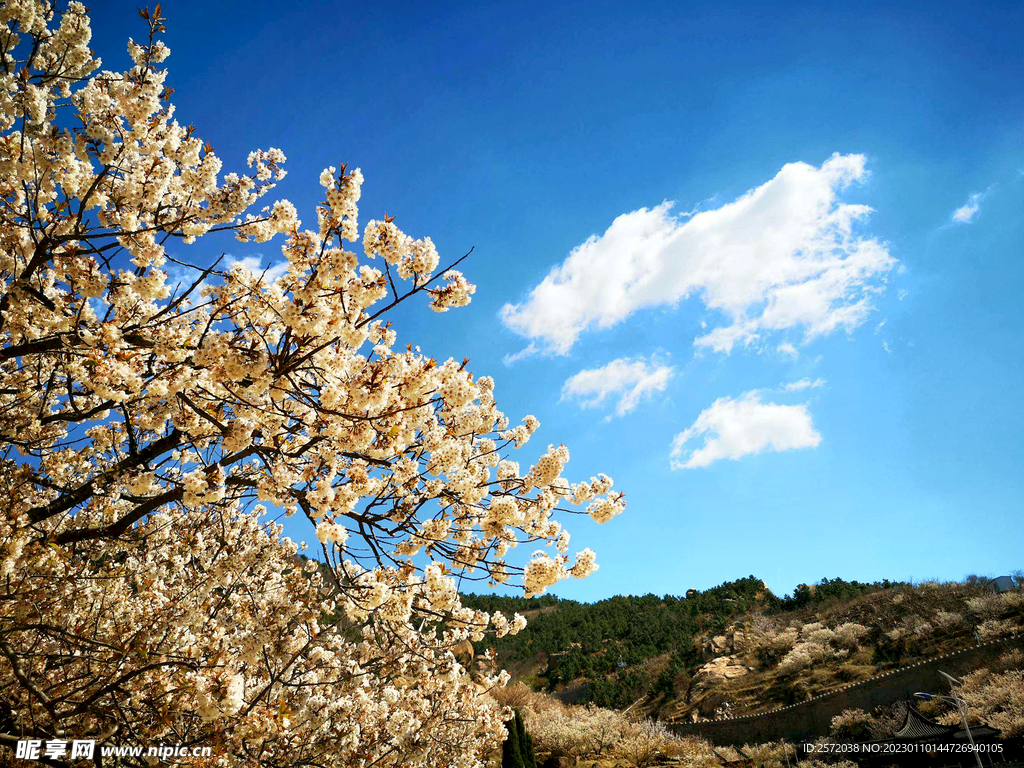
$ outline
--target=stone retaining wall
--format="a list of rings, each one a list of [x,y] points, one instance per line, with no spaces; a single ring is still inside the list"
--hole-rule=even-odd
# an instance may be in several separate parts
[[[939,675],[939,670],[955,675],[965,674],[988,664],[1008,648],[1024,646],[1024,636],[1013,637],[974,646],[881,674],[873,678],[844,686],[797,704],[786,706],[757,715],[693,723],[674,723],[668,725],[678,735],[698,735],[717,745],[738,746],[784,739],[791,742],[810,741],[829,734],[831,719],[844,710],[854,708],[870,711],[876,706],[893,703],[919,691],[948,694],[948,683]]]

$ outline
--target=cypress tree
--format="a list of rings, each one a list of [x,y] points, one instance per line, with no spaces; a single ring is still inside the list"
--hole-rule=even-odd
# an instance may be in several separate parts
[[[508,733],[508,737],[502,745],[502,768],[537,768],[537,764],[532,739],[526,730],[519,712],[515,711],[513,718],[504,723]]]
[[[508,732],[508,736],[502,746],[502,768],[526,768],[522,756],[520,748],[521,744],[520,730],[521,722],[516,712],[516,716],[504,723]]]
[[[534,749],[532,736],[524,729],[523,731],[524,741],[524,747],[522,751],[524,759],[525,768],[538,768]]]

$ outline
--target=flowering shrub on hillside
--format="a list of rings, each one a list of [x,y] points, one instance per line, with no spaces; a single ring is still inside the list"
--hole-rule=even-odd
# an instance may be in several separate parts
[[[984,722],[1001,730],[1003,738],[1018,738],[1024,735],[1024,651],[1014,650],[1003,654],[988,668],[982,668],[963,677],[963,684],[957,692],[967,705],[968,718],[972,722]],[[952,709],[938,719],[942,722],[952,725],[960,723],[960,715]]]
[[[622,741],[623,731],[628,724],[626,717],[619,711],[592,706],[556,706],[545,708],[541,712],[531,711],[527,716],[527,727],[534,739],[538,751],[546,752],[556,756],[576,760],[600,757]]]
[[[849,649],[854,649],[858,647],[862,641],[870,632],[869,628],[860,624],[852,622],[846,622],[836,627],[835,630],[834,642]]]
[[[779,671],[785,674],[790,674],[815,664],[820,663],[836,658],[844,658],[852,649],[856,649],[861,639],[868,635],[868,628],[858,624],[847,622],[833,630],[818,622],[803,625],[797,632],[793,627],[788,633],[781,633],[773,640],[777,644],[795,635],[800,638],[778,664]]]
[[[644,718],[632,718],[625,712],[590,705],[582,706],[565,705],[550,696],[529,692],[521,685],[493,693],[501,704],[514,703],[523,711],[527,728],[533,739],[537,752],[577,764],[581,761],[602,759],[623,760],[634,766],[646,766],[663,757],[683,758],[685,764],[696,766],[714,765],[718,762],[706,742],[676,737],[662,723]]]
[[[646,768],[672,750],[677,740],[662,723],[647,719],[631,722],[622,729],[616,748],[617,753],[628,760],[630,765],[639,768]]]
[[[871,726],[874,722],[872,716],[858,708],[844,710],[844,711],[832,718],[830,725],[830,733],[835,739],[850,741],[865,741],[871,738]]]

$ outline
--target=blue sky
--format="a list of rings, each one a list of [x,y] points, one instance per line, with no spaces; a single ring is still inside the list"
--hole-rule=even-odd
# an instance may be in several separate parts
[[[287,153],[289,176],[277,189],[311,223],[321,168],[346,162],[364,170],[362,221],[388,213],[413,237],[431,236],[448,261],[475,247],[465,272],[479,287],[471,307],[438,317],[420,306],[397,317],[399,336],[440,357],[470,355],[473,373],[495,375],[500,403],[513,420],[534,412],[543,427],[519,458],[523,463],[552,441],[570,446],[570,479],[606,471],[627,494],[627,512],[603,526],[574,519],[572,548],[595,548],[601,569],[586,581],[561,584],[555,593],[584,600],[620,593],[678,593],[754,573],[778,593],[826,576],[862,579],[952,578],[1024,568],[1024,309],[1024,102],[1021,4],[722,4],[552,3],[492,5],[188,2],[163,3],[177,116],[218,149],[227,170],[240,169],[250,149],[275,145]],[[94,9],[94,46],[110,68],[125,68],[124,38],[144,34],[134,3],[108,2]],[[277,247],[245,250],[227,240],[202,246],[274,261]]]

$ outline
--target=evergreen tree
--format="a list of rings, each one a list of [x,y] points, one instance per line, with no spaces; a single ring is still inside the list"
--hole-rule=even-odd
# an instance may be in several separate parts
[[[520,736],[520,720],[516,711],[516,716],[505,722],[505,726],[508,732],[508,736],[502,746],[502,760],[501,764],[502,768],[525,768],[520,748],[521,737]]]
[[[532,739],[526,731],[520,713],[515,711],[513,718],[504,723],[509,735],[502,746],[502,768],[537,768],[536,758],[533,749]]]
[[[517,710],[514,717],[519,723],[520,731],[522,735],[521,748],[521,753],[525,768],[537,768],[537,764],[532,737],[526,730],[521,718],[520,714]]]

